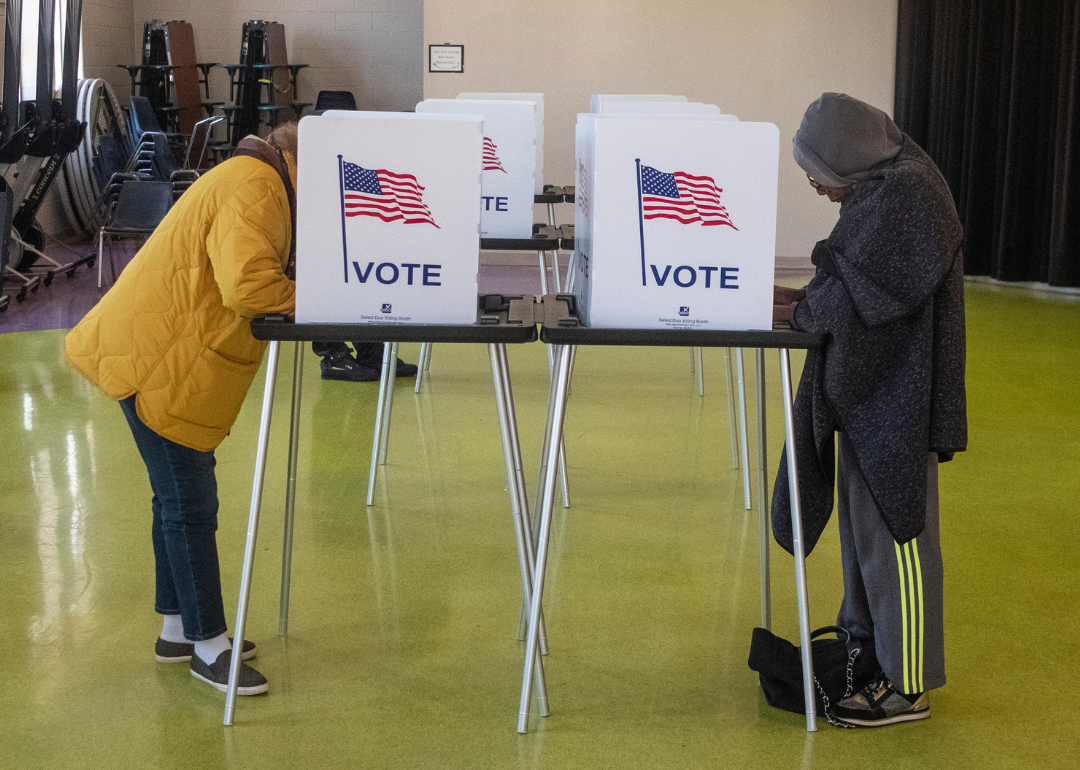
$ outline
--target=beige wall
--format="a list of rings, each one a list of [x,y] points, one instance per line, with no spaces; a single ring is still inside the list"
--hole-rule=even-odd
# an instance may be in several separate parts
[[[120,98],[130,94],[130,80],[126,71],[120,69],[115,65],[137,63],[139,55],[137,45],[131,37],[131,24],[134,4],[133,0],[85,0],[83,7],[82,43],[85,78],[105,78]]]
[[[426,0],[424,11],[424,42],[465,44],[465,74],[427,74],[425,62],[424,95],[428,98],[454,97],[461,91],[544,92],[546,117],[545,182],[572,185],[576,113],[588,111],[591,93],[672,93],[715,104],[747,121],[773,121],[781,130],[781,153],[777,253],[782,256],[808,255],[814,241],[827,235],[836,218],[836,207],[813,194],[803,174],[791,158],[791,140],[807,105],[824,91],[844,91],[892,112],[897,0],[617,0]]]

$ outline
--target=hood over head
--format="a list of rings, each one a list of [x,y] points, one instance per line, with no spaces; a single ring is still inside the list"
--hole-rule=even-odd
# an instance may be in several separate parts
[[[830,187],[846,187],[859,181],[871,170],[891,163],[903,146],[903,135],[889,116],[881,110],[845,94],[826,92],[811,104],[805,113],[800,127],[793,140],[794,159],[815,181]]]

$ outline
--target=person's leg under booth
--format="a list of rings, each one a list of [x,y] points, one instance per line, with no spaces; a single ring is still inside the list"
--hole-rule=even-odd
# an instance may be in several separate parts
[[[135,396],[120,402],[148,471],[154,495],[152,531],[156,564],[156,593],[155,610],[164,615],[179,613],[182,617],[185,637],[192,642],[204,641],[225,633],[226,625],[221,590],[216,537],[218,504],[214,452],[202,452],[182,446],[162,437],[143,423],[135,412]]]
[[[227,636],[216,542],[218,503],[214,453],[195,450],[166,439],[147,426],[137,415],[134,395],[119,401],[148,472],[153,492],[152,510],[153,514],[152,533],[156,572],[155,611],[165,616],[163,635],[155,645],[156,658],[162,662],[190,661],[193,675],[223,691],[227,677],[231,645]],[[238,695],[265,693],[268,685],[260,673],[243,664]],[[244,660],[255,655],[255,645],[245,641],[241,655]],[[176,615],[181,619],[184,644],[175,638]]]
[[[945,685],[943,619],[943,577],[939,535],[937,473],[937,454],[928,455],[926,524],[921,534],[909,543],[898,544],[889,532],[858,468],[852,447],[844,435],[840,434],[837,490],[839,523],[845,587],[846,593],[836,622],[861,637],[873,636],[877,656],[885,675],[899,692],[910,696]]]

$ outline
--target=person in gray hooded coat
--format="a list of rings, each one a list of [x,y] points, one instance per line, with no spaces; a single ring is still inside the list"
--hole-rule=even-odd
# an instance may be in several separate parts
[[[803,291],[776,287],[776,305],[788,306],[796,329],[829,334],[826,348],[808,353],[795,402],[795,436],[806,551],[812,550],[832,512],[835,433],[840,433],[837,495],[845,587],[838,623],[862,639],[871,639],[883,671],[878,680],[834,706],[835,716],[850,725],[877,726],[929,716],[927,691],[945,684],[941,561],[938,532],[937,465],[966,448],[965,355],[962,230],[949,187],[933,161],[880,110],[844,94],[825,93],[809,107],[794,141],[794,156],[819,194],[841,204],[840,217],[829,237],[812,249],[816,275]],[[786,454],[781,458],[772,509],[775,538],[789,553],[792,549]]]

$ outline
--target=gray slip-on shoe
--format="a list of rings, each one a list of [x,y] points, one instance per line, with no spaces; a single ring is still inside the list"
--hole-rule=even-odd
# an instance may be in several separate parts
[[[193,677],[209,684],[224,693],[227,689],[232,650],[226,650],[221,653],[213,664],[208,665],[196,655],[191,656],[190,672]],[[255,695],[265,693],[268,689],[267,679],[260,673],[245,663],[241,663],[237,694],[243,696]]]

